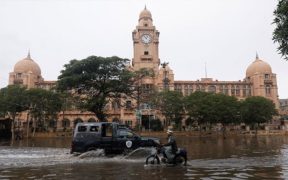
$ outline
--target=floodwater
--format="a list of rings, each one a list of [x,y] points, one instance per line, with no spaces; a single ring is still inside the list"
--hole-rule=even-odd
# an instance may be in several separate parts
[[[201,179],[205,180],[220,179],[288,179],[288,137],[284,136],[232,137],[224,139],[220,137],[199,137],[177,136],[178,147],[184,147],[188,152],[189,159],[188,166],[179,166],[171,167],[163,165],[154,166],[152,165],[148,166],[144,165],[145,157],[150,153],[151,149],[144,149],[128,157],[119,156],[113,157],[107,157],[103,156],[100,150],[82,157],[73,156],[69,152],[70,138],[42,138],[31,140],[24,140],[12,143],[0,140],[0,179],[79,179],[83,180],[90,179],[105,180],[116,179],[118,180],[135,179],[139,180],[144,179]]]

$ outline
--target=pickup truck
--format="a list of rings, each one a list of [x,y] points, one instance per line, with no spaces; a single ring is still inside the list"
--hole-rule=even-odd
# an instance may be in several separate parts
[[[126,154],[137,148],[142,147],[156,147],[159,142],[159,138],[147,137],[142,137],[136,134],[126,127],[117,123],[111,122],[89,122],[85,123],[78,123],[75,128],[73,133],[73,137],[71,147],[71,153],[82,153],[93,150],[100,149],[104,149],[105,154]]]

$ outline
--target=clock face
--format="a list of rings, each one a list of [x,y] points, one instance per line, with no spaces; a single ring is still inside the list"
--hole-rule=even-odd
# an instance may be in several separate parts
[[[147,44],[151,42],[152,41],[152,37],[148,34],[143,34],[141,37],[142,42],[145,44]]]

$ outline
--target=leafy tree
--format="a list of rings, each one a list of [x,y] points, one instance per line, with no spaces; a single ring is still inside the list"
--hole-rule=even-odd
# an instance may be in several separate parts
[[[91,56],[87,58],[82,60],[71,60],[69,64],[64,65],[64,70],[61,71],[61,74],[58,78],[58,89],[66,91],[66,90],[70,90],[76,92],[72,95],[78,99],[79,108],[89,111],[94,113],[100,121],[106,121],[106,117],[105,106],[110,100],[120,98],[122,94],[131,95],[133,88],[133,73],[129,71],[127,67],[128,59],[122,59],[116,56],[103,58],[103,57]]]
[[[58,112],[60,112],[62,105],[62,101],[59,94],[55,92],[42,89],[38,88],[33,88],[35,89],[31,89],[27,90],[27,96],[29,99],[29,112],[33,120],[33,124],[34,134],[36,128],[40,128],[42,130],[46,130],[47,125],[49,120],[57,120],[57,116]]]
[[[185,97],[184,104],[188,116],[188,120],[190,120],[191,121],[187,123],[190,124],[195,121],[196,122],[201,125],[207,122],[205,117],[207,113],[208,106],[205,102],[205,97],[209,95],[210,94],[205,92],[199,91],[197,91]]]
[[[183,96],[182,94],[176,91],[162,91],[164,92],[159,92],[155,97],[154,102],[155,106],[160,110],[165,117],[166,121],[168,122],[167,125],[170,125],[171,122],[174,122],[177,128],[180,129],[181,127],[182,120],[184,115],[184,111]]]
[[[232,96],[228,96],[223,94],[209,94],[211,95],[205,97],[205,102],[210,103],[209,108],[207,112],[207,120],[210,124],[215,123],[221,123],[223,126],[223,136],[225,139],[226,135],[226,126],[232,123],[239,123],[240,118],[239,114],[240,112],[239,107],[239,103],[236,97]]]
[[[285,60],[288,60],[288,12],[288,1],[286,0],[279,0],[277,7],[274,12],[275,19],[274,17],[273,23],[276,24],[276,27],[273,33],[273,40],[279,44],[278,49],[279,52]]]
[[[257,125],[257,126],[261,123],[265,123],[271,120],[273,116],[277,114],[277,112],[275,108],[275,104],[270,100],[267,99],[263,97],[257,96],[252,96],[254,97],[249,97],[244,100],[241,104],[241,113],[242,119],[244,122],[245,123],[253,126]]]
[[[26,89],[25,87],[21,87],[17,85],[10,85],[0,90],[0,110],[4,115],[9,117],[12,121],[11,132],[12,130],[12,139],[14,139],[14,131],[15,119],[18,113],[22,112],[28,109],[26,94]]]
[[[239,123],[240,118],[239,113],[239,103],[236,97],[232,96],[228,96],[223,94],[211,94],[209,97],[209,98],[211,102],[211,110],[209,114],[211,114],[213,119],[216,121],[214,122],[220,123],[224,126],[229,124],[232,123]]]
[[[239,107],[238,102],[236,98],[232,96],[228,96],[223,94],[218,94],[202,92],[196,92],[189,95],[191,96],[186,97],[185,104],[185,108],[189,116],[188,120],[193,120],[197,121],[199,125],[207,123],[211,125],[217,123],[221,123],[224,127],[228,124],[238,122],[239,118]]]

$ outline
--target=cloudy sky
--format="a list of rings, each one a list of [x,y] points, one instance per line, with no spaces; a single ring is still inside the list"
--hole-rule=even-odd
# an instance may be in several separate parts
[[[83,59],[91,55],[104,56],[117,56],[131,59],[133,55],[132,33],[138,22],[139,13],[143,10],[145,5],[151,11],[154,24],[160,32],[159,52],[161,61],[168,62],[175,75],[175,80],[195,80],[205,77],[205,62],[207,66],[207,75],[215,80],[243,80],[248,66],[255,60],[256,52],[258,52],[260,58],[270,64],[273,72],[277,74],[279,98],[288,98],[288,62],[284,61],[277,52],[277,45],[271,40],[274,27],[271,23],[273,19],[273,11],[277,4],[277,0],[0,0],[0,88],[8,85],[8,74],[13,71],[14,64],[25,57],[30,48],[32,58],[39,64],[44,80],[56,80],[64,64],[68,63],[72,59]]]

